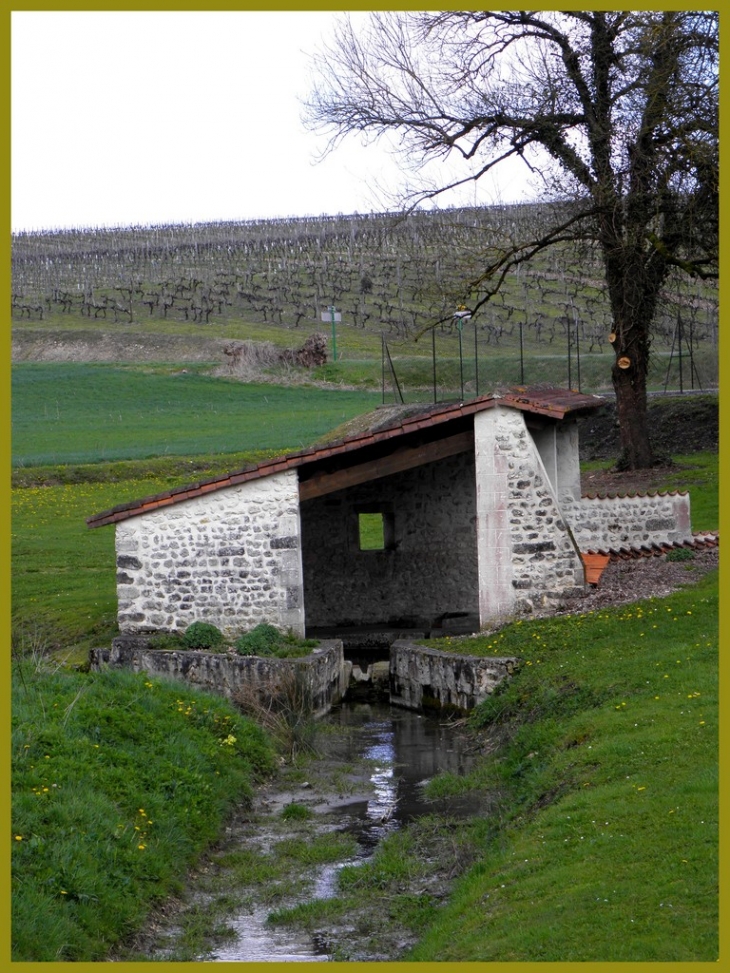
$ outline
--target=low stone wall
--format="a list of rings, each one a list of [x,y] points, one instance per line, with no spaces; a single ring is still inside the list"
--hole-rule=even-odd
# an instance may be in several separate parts
[[[234,700],[239,692],[256,692],[262,701],[268,702],[288,673],[297,672],[311,693],[315,717],[324,715],[346,695],[349,684],[373,679],[369,669],[366,677],[359,670],[354,675],[352,663],[344,661],[342,640],[322,641],[309,656],[299,659],[281,659],[199,651],[151,649],[149,637],[123,635],[114,639],[110,650],[98,648],[90,651],[90,668],[97,671],[107,666],[175,679]],[[402,638],[391,646],[389,669],[389,696],[391,704],[414,710],[451,709],[466,713],[490,695],[498,684],[516,672],[520,661],[514,657],[484,658],[443,652]]]
[[[662,493],[632,496],[583,497],[579,500],[567,500],[564,504],[565,515],[580,551],[622,551],[666,544],[681,544],[692,539],[690,512],[690,499],[688,493]]]
[[[337,640],[323,641],[309,656],[297,659],[283,659],[236,655],[199,651],[150,649],[149,640],[142,636],[119,636],[113,640],[111,650],[92,649],[90,655],[90,669],[101,669],[104,665],[147,672],[151,675],[167,676],[233,699],[239,691],[256,691],[263,700],[268,701],[287,673],[294,672],[301,675],[311,693],[315,715],[321,716],[341,700],[346,688],[342,641]]]
[[[466,712],[488,697],[499,683],[513,674],[519,665],[519,660],[514,657],[486,658],[453,654],[419,645],[407,640],[397,640],[391,648],[390,667],[390,700],[392,704],[413,710],[430,709],[453,709]]]

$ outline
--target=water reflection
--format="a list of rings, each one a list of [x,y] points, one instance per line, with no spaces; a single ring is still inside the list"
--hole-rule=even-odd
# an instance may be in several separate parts
[[[346,705],[329,715],[328,722],[343,729],[339,751],[342,761],[348,762],[363,758],[374,761],[371,779],[375,792],[364,811],[365,820],[376,825],[375,829],[363,829],[362,838],[370,845],[370,838],[380,839],[389,831],[422,815],[436,811],[447,811],[455,816],[474,813],[474,806],[468,799],[430,800],[426,797],[424,785],[441,771],[463,776],[473,764],[474,758],[468,750],[468,741],[437,720],[418,713],[377,705]],[[347,811],[352,814],[353,806],[348,804]]]
[[[327,961],[328,956],[317,952],[310,936],[305,933],[288,928],[278,929],[267,924],[268,909],[258,906],[251,913],[234,917],[230,924],[236,935],[235,939],[216,950],[215,954],[205,957],[206,961],[221,962],[315,962]]]
[[[336,729],[332,746],[334,756],[344,764],[356,764],[364,759],[371,764],[370,777],[373,793],[367,801],[345,801],[340,805],[330,805],[329,812],[338,822],[338,829],[352,834],[358,841],[359,851],[355,858],[320,867],[314,877],[309,899],[325,899],[336,896],[338,873],[344,866],[362,864],[372,855],[377,845],[386,835],[423,814],[440,811],[456,816],[476,813],[473,801],[466,799],[431,801],[426,798],[423,785],[441,770],[463,775],[474,760],[467,751],[466,741],[437,721],[420,714],[376,704],[348,704],[331,713],[325,720]],[[212,961],[297,962],[328,961],[325,947],[295,929],[271,927],[266,921],[267,909],[256,906],[250,913],[237,917],[231,922],[237,938],[207,958]]]

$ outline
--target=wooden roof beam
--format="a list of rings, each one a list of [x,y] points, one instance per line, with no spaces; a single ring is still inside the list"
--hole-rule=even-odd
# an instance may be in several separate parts
[[[332,471],[322,470],[305,479],[300,480],[299,489],[300,501],[304,502],[334,492],[453,456],[463,452],[474,451],[474,437],[473,428],[464,432],[442,439],[412,447],[406,447],[370,461]]]

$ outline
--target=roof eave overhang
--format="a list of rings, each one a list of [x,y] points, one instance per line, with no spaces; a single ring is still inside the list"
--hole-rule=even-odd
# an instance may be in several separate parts
[[[519,388],[502,394],[490,394],[467,402],[437,405],[420,414],[402,420],[379,430],[357,434],[337,442],[308,448],[299,452],[275,458],[239,471],[181,487],[118,506],[90,517],[85,521],[90,529],[117,523],[168,506],[247,482],[331,459],[347,458],[349,454],[399,438],[404,441],[427,430],[436,430],[444,424],[499,406],[504,406],[558,421],[590,412],[604,405],[606,401],[598,396],[557,390],[549,394],[545,389],[530,393],[528,389]]]

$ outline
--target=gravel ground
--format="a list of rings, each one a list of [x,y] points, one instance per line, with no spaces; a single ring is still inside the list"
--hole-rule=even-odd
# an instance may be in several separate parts
[[[668,596],[685,585],[696,582],[705,574],[719,565],[719,548],[695,550],[693,559],[688,561],[668,561],[664,555],[641,557],[609,562],[601,576],[599,584],[566,608],[571,612],[587,612],[611,605],[619,605],[653,597],[658,598]]]
[[[668,596],[682,586],[696,581],[719,564],[719,547],[695,550],[693,559],[685,561],[669,561],[664,554],[610,561],[601,576],[598,586],[589,590],[569,611],[590,611],[607,605],[627,603],[647,598]],[[583,472],[581,479],[581,488],[584,495],[624,494],[654,492],[661,481],[661,470],[652,469],[630,472],[597,471]],[[682,443],[676,443],[675,452],[680,452]]]

